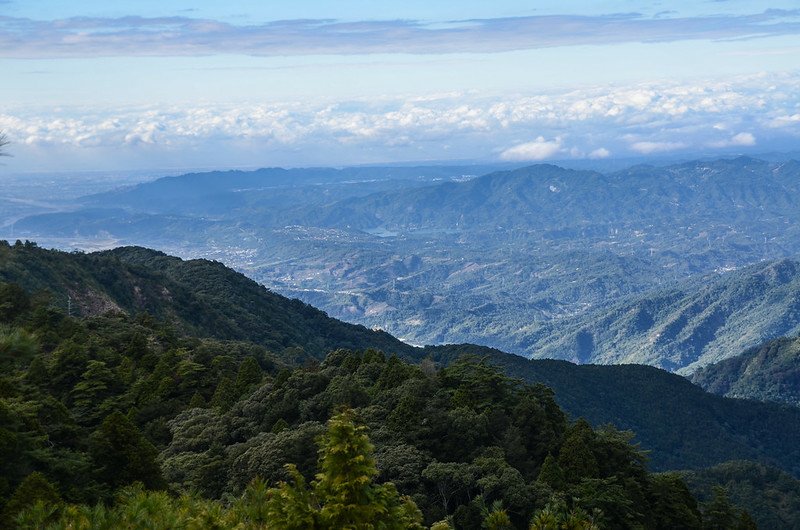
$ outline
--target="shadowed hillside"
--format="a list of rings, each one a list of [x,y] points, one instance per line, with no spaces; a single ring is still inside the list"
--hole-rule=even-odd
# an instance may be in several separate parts
[[[788,338],[784,337],[770,341],[750,349],[739,355],[708,366],[692,374],[692,381],[710,392],[726,396],[784,403],[800,407],[800,337]]]

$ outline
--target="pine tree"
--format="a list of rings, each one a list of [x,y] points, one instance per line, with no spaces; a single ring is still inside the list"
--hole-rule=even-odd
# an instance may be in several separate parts
[[[229,377],[223,377],[219,383],[212,397],[211,402],[211,407],[218,407],[223,412],[227,412],[236,401],[237,397],[234,383]]]
[[[262,371],[255,358],[251,357],[247,357],[240,365],[238,370],[235,384],[235,388],[237,396],[241,396],[250,390],[259,383],[261,382],[263,375]]]
[[[714,530],[733,529],[740,528],[740,524],[746,525],[748,521],[743,519],[740,512],[732,505],[724,488],[720,486],[714,486],[712,493],[712,499],[704,505],[703,514],[703,527],[710,530]]]
[[[156,459],[158,453],[155,447],[144,437],[136,426],[123,414],[116,412],[108,416],[92,435],[90,442],[90,454],[99,470],[98,474],[100,479],[115,489],[120,486],[140,481],[149,489],[161,489],[166,486]]]
[[[373,482],[378,472],[372,453],[373,449],[363,426],[355,425],[352,411],[346,410],[329,420],[327,433],[320,440],[320,472],[309,488],[295,466],[286,466],[293,483],[284,483],[268,492],[268,505],[269,520],[275,527],[288,530],[313,529],[336,529],[347,528],[352,530],[379,528],[391,530],[421,529],[421,514],[412,501],[399,495],[393,483],[377,484]]]
[[[482,523],[482,527],[488,530],[513,530],[514,527],[506,510],[503,509],[502,502],[498,500],[492,504],[491,509],[485,507],[482,511],[484,517]]]
[[[380,511],[384,507],[377,502],[376,491],[371,482],[378,473],[375,461],[372,456],[373,448],[364,432],[365,428],[354,424],[351,412],[346,412],[330,420],[327,433],[322,442],[320,450],[321,473],[317,475],[317,487],[325,496],[327,501],[323,507],[321,517],[333,528],[342,527],[346,524],[365,525],[381,516]]]
[[[56,488],[48,481],[44,475],[38,472],[33,472],[22,481],[6,504],[4,509],[0,518],[0,528],[10,528],[14,527],[13,520],[23,511],[30,508],[39,501],[43,502],[46,505],[54,507],[62,503],[61,498]]]
[[[189,403],[188,408],[206,408],[206,402],[202,395],[198,392],[195,392],[191,399]]]
[[[2,326],[0,329],[0,368],[6,371],[16,368],[20,365],[27,365],[32,358],[38,353],[38,344],[35,336],[21,328]]]
[[[46,385],[49,380],[49,376],[47,368],[42,356],[43,355],[37,355],[32,361],[28,368],[25,378],[31,384],[42,387]]]
[[[279,418],[274,424],[271,430],[272,433],[277,434],[289,428],[289,424],[283,418]]]
[[[599,530],[599,527],[587,513],[577,506],[570,511],[565,502],[561,500],[549,504],[534,514],[529,527],[530,530],[557,530],[561,529],[580,530]]]
[[[96,405],[104,400],[108,395],[110,390],[115,384],[115,374],[107,366],[105,362],[94,360],[88,361],[86,370],[81,377],[81,381],[77,383],[71,392],[74,405],[77,410],[77,416],[84,421],[92,421],[97,413],[97,409]],[[90,413],[94,410],[95,414]]]
[[[565,484],[564,474],[556,459],[550,454],[548,454],[544,461],[537,477],[537,482],[545,484],[556,491],[564,490]]]
[[[592,451],[592,444],[595,434],[587,421],[581,418],[570,428],[559,453],[558,463],[563,471],[566,480],[570,483],[576,483],[585,478],[596,478],[599,472],[596,458]]]

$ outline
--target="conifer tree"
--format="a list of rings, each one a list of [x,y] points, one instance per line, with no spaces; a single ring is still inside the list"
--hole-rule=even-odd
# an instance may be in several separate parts
[[[42,502],[48,505],[53,506],[59,505],[62,501],[57,489],[50,483],[42,473],[37,472],[33,472],[24,479],[16,489],[4,508],[0,517],[0,528],[14,528],[13,522],[21,512],[31,507],[38,502]]]
[[[211,404],[213,407],[217,407],[223,412],[227,412],[236,401],[237,397],[234,383],[229,377],[223,377],[217,386],[211,400]]]
[[[552,454],[548,454],[544,461],[537,477],[537,481],[544,484],[557,491],[562,490],[565,486],[564,474],[556,459],[554,458]]]
[[[202,395],[197,391],[196,391],[192,397],[189,403],[189,408],[206,408],[206,402]]]
[[[286,466],[293,482],[281,484],[268,492],[269,500],[267,504],[270,523],[281,529],[320,529],[329,530],[345,528],[354,530],[380,528],[387,530],[421,529],[421,514],[412,501],[399,495],[393,483],[377,484],[373,481],[378,473],[373,454],[373,448],[363,427],[355,424],[352,410],[346,410],[330,419],[327,432],[320,441],[320,472],[309,488],[295,466]]]
[[[240,396],[262,381],[263,373],[255,358],[251,357],[247,357],[240,365],[237,374],[235,385],[235,390],[237,395]]]
[[[559,453],[558,463],[563,471],[566,479],[569,483],[576,483],[585,478],[596,478],[598,474],[598,463],[592,451],[592,442],[595,435],[587,421],[581,418],[570,428]]]
[[[25,379],[32,384],[39,386],[45,386],[49,380],[49,376],[47,368],[42,356],[38,354],[31,362],[25,375]]]
[[[482,527],[488,530],[513,530],[514,527],[506,510],[503,509],[502,502],[498,500],[492,504],[491,508],[485,507],[482,511],[483,516]]]
[[[735,530],[748,530],[754,527],[754,523],[749,515],[745,512],[739,510],[731,504],[726,491],[722,486],[715,486],[712,491],[712,498],[709,502],[705,504],[703,512],[703,527],[710,530],[734,529]]]
[[[160,489],[166,486],[156,459],[158,453],[155,447],[144,437],[136,426],[123,414],[116,412],[108,416],[93,434],[90,441],[90,453],[99,470],[98,474],[100,479],[114,488],[138,481],[143,483],[148,489]]]

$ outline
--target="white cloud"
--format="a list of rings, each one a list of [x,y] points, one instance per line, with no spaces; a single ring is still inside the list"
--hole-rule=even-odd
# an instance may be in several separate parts
[[[642,141],[631,144],[631,149],[636,152],[647,155],[657,153],[673,151],[685,148],[687,145],[682,142],[664,142]]]
[[[731,145],[740,146],[752,146],[756,144],[756,140],[755,136],[751,133],[747,132],[743,132],[735,135],[731,140]]]
[[[733,147],[737,146],[742,147],[752,146],[756,145],[756,138],[752,133],[746,132],[743,132],[736,134],[730,138],[725,140],[710,142],[706,145],[710,147],[718,148]]]
[[[769,126],[774,128],[778,128],[794,126],[800,124],[800,113],[795,113],[797,114],[779,116],[775,118],[769,122]]]
[[[511,161],[538,161],[547,159],[553,157],[560,152],[562,143],[560,138],[556,138],[552,140],[546,140],[543,136],[539,136],[534,141],[517,145],[503,151],[500,156],[501,159]]]
[[[223,143],[238,155],[250,153],[252,159],[275,163],[272,153],[292,153],[280,159],[280,164],[302,164],[310,152],[319,157],[316,163],[331,164],[455,158],[483,159],[499,156],[506,160],[540,160],[558,157],[598,159],[632,152],[647,155],[701,147],[716,149],[756,145],[771,150],[778,140],[783,147],[796,140],[800,118],[800,74],[790,74],[699,81],[695,83],[655,82],[623,87],[599,86],[561,92],[507,97],[464,94],[413,95],[406,98],[390,97],[333,102],[293,101],[266,104],[258,102],[237,105],[203,104],[117,108],[34,109],[5,107],[0,114],[0,127],[17,146],[14,159],[5,163],[17,166],[46,160],[50,149],[53,167],[57,167],[64,150],[105,152],[110,160],[121,149],[151,157],[162,151],[190,161],[196,154]],[[569,146],[563,145],[564,131],[570,131]],[[224,160],[220,163],[234,165],[238,160]],[[536,138],[520,145],[519,138]]]
[[[589,153],[588,157],[591,159],[604,159],[609,157],[612,153],[607,149],[602,147],[594,150]]]

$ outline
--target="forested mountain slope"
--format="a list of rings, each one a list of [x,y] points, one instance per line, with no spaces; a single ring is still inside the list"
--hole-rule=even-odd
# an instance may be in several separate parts
[[[696,470],[680,473],[693,493],[704,502],[713,499],[715,487],[723,487],[730,501],[747,510],[763,529],[800,529],[800,480],[774,468],[746,461],[733,461],[702,470]]]
[[[46,289],[53,293],[53,303],[66,311],[69,304],[75,315],[93,316],[116,310],[130,313],[147,312],[156,317],[168,319],[182,332],[225,340],[246,340],[263,346],[279,354],[321,358],[330,350],[342,347],[357,348],[375,347],[400,353],[412,351],[410,347],[387,334],[332,319],[320,311],[298,300],[290,300],[273,292],[219,263],[206,260],[180,260],[156,251],[135,247],[119,248],[112,251],[86,254],[46,250],[31,244],[0,245],[0,281],[16,283],[31,291]]]
[[[743,398],[784,403],[800,407],[800,337],[785,337],[773,340],[752,348],[736,356],[705,367],[691,375],[692,382],[711,392],[730,397]]]
[[[191,518],[191,528],[239,528],[230,519],[242,521],[245,527],[342,528],[348,525],[329,522],[333,512],[352,522],[353,510],[363,510],[363,521],[388,520],[388,528],[416,528],[450,516],[458,528],[480,528],[491,511],[516,528],[526,528],[531,518],[575,518],[612,528],[698,528],[714,515],[693,499],[680,478],[649,474],[643,455],[629,443],[630,436],[609,427],[594,429],[584,420],[570,422],[544,385],[526,385],[483,363],[460,359],[439,370],[430,362],[416,366],[374,350],[330,352],[322,363],[308,363],[303,367],[285,367],[268,352],[253,344],[177,336],[167,323],[143,315],[135,319],[120,312],[77,320],[50,306],[45,296],[31,296],[15,284],[0,283],[0,448],[0,528],[21,520],[23,528],[126,527],[177,528]],[[136,481],[148,490],[185,494],[180,499],[128,489]],[[375,445],[374,451],[357,423],[367,426]],[[321,525],[297,523],[321,517]],[[315,477],[311,491],[304,485]],[[725,512],[739,513],[728,504]]]
[[[775,337],[796,334],[800,329],[800,262],[793,259],[783,259],[753,266],[723,275],[714,274],[687,281],[670,288],[631,297],[610,307],[573,318],[545,324],[519,334],[520,348],[535,357],[564,359],[585,363],[637,363],[658,366],[669,370],[689,372],[699,367],[724,358]]]
[[[22,245],[0,246],[0,279],[16,281],[30,290],[50,288],[55,294],[50,303],[66,311],[66,293],[72,293],[74,313],[100,314],[109,309],[123,309],[134,316],[142,310],[173,323],[178,332],[219,339],[249,341],[266,348],[285,362],[301,362],[310,356],[321,360],[332,349],[374,347],[417,363],[428,357],[445,366],[466,352],[487,357],[511,376],[545,384],[554,389],[557,402],[574,417],[585,416],[594,426],[609,423],[635,431],[644,448],[649,449],[652,467],[659,470],[696,467],[738,458],[757,459],[797,474],[800,457],[795,441],[800,435],[800,410],[789,410],[776,405],[725,399],[702,391],[682,378],[654,368],[638,366],[577,366],[566,362],[529,360],[495,350],[468,345],[421,348],[410,347],[386,334],[339,322],[308,306],[270,292],[244,276],[216,263],[200,260],[183,261],[148,249],[128,248],[92,254],[71,254]]]
[[[800,409],[769,403],[725,398],[707,392],[680,376],[652,367],[640,365],[579,365],[557,360],[528,360],[488,348],[471,345],[449,345],[424,349],[432,358],[444,364],[465,354],[475,355],[503,368],[504,372],[529,382],[540,382],[553,389],[559,405],[575,417],[585,417],[594,425],[613,424],[619,428],[634,431],[643,449],[647,450],[652,468],[658,470],[703,467],[734,459],[757,460],[780,468],[800,477],[800,451],[795,438],[800,432]],[[789,434],[784,430],[783,425],[791,425]]]

